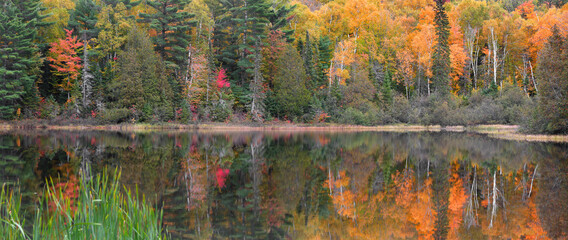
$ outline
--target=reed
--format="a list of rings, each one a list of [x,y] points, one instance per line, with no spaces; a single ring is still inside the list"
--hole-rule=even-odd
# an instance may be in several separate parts
[[[80,183],[76,193],[65,192],[55,186],[51,180],[48,184],[35,212],[35,217],[31,227],[25,228],[24,213],[20,211],[21,198],[3,186],[0,195],[0,235],[5,239],[164,239],[161,224],[163,213],[150,206],[143,196],[141,200],[137,199],[137,188],[134,193],[127,188],[122,189],[119,184],[120,172],[116,172],[115,176],[112,180],[105,174],[97,176],[91,180]],[[28,233],[25,229],[31,229]]]

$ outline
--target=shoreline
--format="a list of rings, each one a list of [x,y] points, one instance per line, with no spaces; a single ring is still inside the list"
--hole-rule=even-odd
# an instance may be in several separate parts
[[[159,124],[127,124],[93,125],[79,124],[55,125],[36,122],[23,121],[21,122],[0,122],[0,133],[11,131],[36,130],[85,131],[139,132],[166,131],[191,131],[217,133],[222,132],[273,131],[298,132],[397,132],[465,132],[487,135],[489,137],[506,140],[537,142],[547,142],[568,143],[568,135],[523,134],[519,132],[519,125],[497,125],[450,126],[401,124],[370,126],[351,125],[333,124],[303,124],[281,123],[272,124],[240,123],[216,123],[182,124],[167,123]]]

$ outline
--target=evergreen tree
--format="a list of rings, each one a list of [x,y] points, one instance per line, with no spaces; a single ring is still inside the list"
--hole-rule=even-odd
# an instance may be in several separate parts
[[[97,22],[97,15],[100,10],[99,6],[95,2],[94,0],[78,0],[75,9],[71,13],[69,21],[69,26],[73,28],[80,37],[83,42],[88,41],[92,38],[96,36],[98,30],[95,26]]]
[[[281,8],[274,10],[266,0],[230,0],[228,1],[221,1],[221,7],[218,12],[214,34],[214,44],[218,51],[216,58],[219,64],[227,70],[233,83],[231,87],[236,98],[237,103],[242,104],[249,104],[251,100],[250,97],[250,82],[253,78],[254,74],[255,51],[260,51],[255,45],[258,38],[264,43],[269,31],[281,31],[280,29],[285,26],[288,21],[285,16],[291,11],[291,8]],[[291,31],[283,31],[284,35],[289,35]]]
[[[390,107],[393,101],[393,95],[392,90],[393,92],[392,82],[392,78],[390,72],[387,68],[387,70],[385,74],[383,82],[380,87],[381,97],[380,99],[384,107]]]
[[[436,27],[437,43],[434,50],[432,63],[433,75],[433,85],[434,91],[442,95],[447,95],[449,92],[449,86],[450,80],[449,75],[451,70],[450,65],[449,31],[449,21],[443,5],[447,0],[435,0],[436,4],[435,11],[435,17],[434,19]]]
[[[282,54],[278,61],[278,70],[275,79],[275,90],[277,102],[280,106],[280,117],[286,116],[290,118],[303,115],[309,104],[311,96],[306,86],[307,75],[306,74],[302,63],[302,59],[294,47],[288,45]]]
[[[196,23],[190,19],[195,16],[183,10],[187,4],[187,0],[149,0],[145,3],[155,11],[152,13],[139,13],[140,17],[139,22],[148,23],[150,28],[157,33],[153,39],[156,49],[163,59],[166,69],[170,71],[173,75],[168,78],[169,83],[173,90],[173,97],[174,105],[178,106],[182,103],[183,82],[190,77],[189,67],[190,67],[189,55],[191,39],[190,33],[191,27]]]
[[[314,68],[314,64],[313,49],[309,34],[306,30],[306,39],[304,45],[302,49],[302,56],[304,63],[304,67],[306,71],[308,77],[307,84],[309,89],[312,90],[316,88],[315,84],[316,76],[316,72]]]
[[[111,106],[115,108],[120,108],[124,109],[133,107],[141,112],[141,120],[148,120],[154,116],[162,120],[167,120],[172,118],[173,114],[173,109],[171,104],[172,96],[172,90],[166,78],[163,74],[165,68],[159,57],[154,51],[151,41],[146,34],[134,27],[129,34],[124,52],[119,55],[117,78],[108,86],[112,101]]]
[[[327,85],[327,82],[329,75],[328,71],[330,67],[332,57],[331,40],[326,36],[324,37],[320,37],[318,45],[318,59],[316,68],[317,72],[317,87],[324,85]]]
[[[296,5],[288,6],[290,7],[285,6],[277,9],[271,8],[270,7],[271,14],[270,14],[268,19],[270,22],[270,29],[271,31],[275,31],[280,30],[284,35],[285,40],[286,38],[286,42],[293,42],[294,40],[295,39],[291,36],[294,34],[294,29],[287,29],[289,30],[282,29],[288,24],[289,20],[287,18],[288,15],[295,9]]]
[[[438,165],[434,167],[433,181],[432,185],[432,189],[435,194],[432,196],[434,205],[436,212],[434,239],[448,239],[449,220],[448,215],[450,190],[449,181],[449,175],[450,171],[448,167],[450,163],[443,161],[439,161]]]
[[[21,14],[22,21],[26,23],[28,27],[35,30],[33,41],[39,44],[43,44],[43,39],[39,38],[38,32],[39,28],[45,27],[54,23],[45,21],[49,14],[42,14],[47,8],[43,6],[42,0],[20,0],[18,1],[14,1],[14,3],[18,9]]]
[[[0,4],[0,45],[0,76],[0,119],[12,119],[20,112],[25,103],[29,106],[35,103],[25,101],[25,97],[29,99],[34,97],[34,83],[36,76],[31,72],[37,66],[39,59],[37,55],[38,49],[32,41],[36,35],[36,30],[23,20],[21,16],[27,14],[21,14],[11,1],[6,1]]]
[[[556,24],[552,30],[552,34],[542,52],[539,56],[539,64],[536,71],[540,86],[537,116],[537,120],[532,127],[539,131],[543,131],[551,133],[559,133],[564,134],[568,133],[568,42],[561,34]]]
[[[148,23],[150,28],[156,31],[156,35],[153,39],[157,52],[163,57],[166,68],[173,71],[176,78],[181,79],[182,75],[186,73],[185,69],[187,63],[188,49],[191,39],[189,32],[194,23],[191,19],[194,15],[187,12],[181,11],[187,3],[185,0],[150,0],[145,3],[156,11],[150,14],[144,13],[139,14],[141,18],[137,21],[144,23]]]
[[[122,4],[129,10],[138,5],[141,3],[141,0],[137,1],[125,0],[101,0],[102,3],[106,5],[111,5],[109,6],[115,7],[120,4]],[[134,18],[134,14],[130,17]]]
[[[238,85],[245,85],[252,75],[255,51],[254,47],[257,37],[263,40],[266,38],[266,32],[270,17],[269,4],[263,0],[234,0],[232,1],[222,2],[224,11],[215,29],[214,38],[217,47],[220,48],[220,54],[216,57],[223,67],[226,68],[231,75],[231,79]]]

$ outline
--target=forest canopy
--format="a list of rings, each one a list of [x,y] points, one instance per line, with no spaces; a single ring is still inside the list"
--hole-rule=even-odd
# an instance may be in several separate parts
[[[523,124],[531,131],[568,134],[568,5],[565,0],[494,0],[488,1],[466,0],[290,0],[278,1],[256,0],[3,0],[0,8],[0,120],[37,119],[56,122],[83,121],[88,123],[157,122],[191,123],[208,121],[231,122],[274,122],[283,121],[312,123],[331,122],[366,125],[401,123],[460,125],[496,123],[507,124]]]

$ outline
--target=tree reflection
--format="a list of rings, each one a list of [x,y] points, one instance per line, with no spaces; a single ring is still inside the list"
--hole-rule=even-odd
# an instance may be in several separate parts
[[[281,133],[277,132],[235,133],[136,133],[62,132],[28,132],[0,135],[0,179],[5,183],[19,187],[33,197],[49,178],[57,179],[55,185],[72,200],[79,181],[88,181],[95,174],[118,167],[123,171],[121,181],[128,189],[138,187],[140,195],[144,195],[164,211],[164,226],[170,238],[209,239],[423,239],[502,238],[521,239],[566,238],[568,226],[568,156],[565,145],[524,143],[491,139],[476,135],[439,133]],[[34,197],[26,200],[33,207]]]

